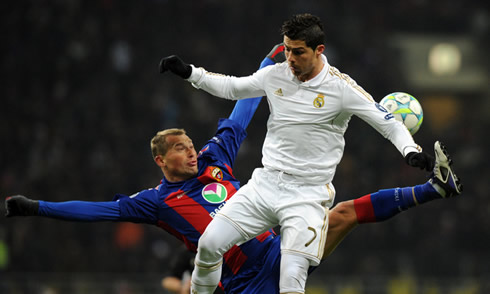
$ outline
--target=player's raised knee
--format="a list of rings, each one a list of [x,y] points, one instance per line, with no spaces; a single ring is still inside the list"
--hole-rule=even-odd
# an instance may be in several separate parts
[[[221,251],[220,245],[217,238],[213,238],[212,234],[208,234],[206,233],[202,235],[203,236],[199,239],[198,246],[198,253],[201,260],[214,261],[220,260],[222,256]]]

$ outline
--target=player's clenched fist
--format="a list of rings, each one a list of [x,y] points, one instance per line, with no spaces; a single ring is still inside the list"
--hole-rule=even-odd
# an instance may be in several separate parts
[[[427,153],[423,152],[418,153],[416,152],[411,152],[406,155],[405,159],[407,164],[414,167],[419,167],[420,169],[424,169],[431,172],[434,167],[434,157],[431,155]]]
[[[39,202],[35,200],[32,200],[24,196],[20,195],[17,195],[6,198],[5,202],[6,212],[6,217],[21,216],[28,216],[37,215],[39,207]]]
[[[192,68],[189,64],[185,63],[176,55],[173,55],[162,58],[159,65],[160,73],[164,73],[168,70],[177,75],[185,79],[189,78],[192,72]]]

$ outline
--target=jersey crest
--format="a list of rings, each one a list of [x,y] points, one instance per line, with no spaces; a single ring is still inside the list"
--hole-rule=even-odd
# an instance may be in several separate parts
[[[216,180],[219,181],[223,180],[223,174],[222,170],[218,167],[215,167],[211,166],[209,167],[211,176]]]
[[[202,184],[206,184],[214,182],[220,182],[223,180],[224,176],[222,169],[220,167],[212,166],[208,166],[202,174],[198,178],[198,179]]]
[[[313,104],[314,107],[317,108],[321,108],[323,107],[325,103],[324,96],[323,94],[318,94],[318,96],[314,99]]]

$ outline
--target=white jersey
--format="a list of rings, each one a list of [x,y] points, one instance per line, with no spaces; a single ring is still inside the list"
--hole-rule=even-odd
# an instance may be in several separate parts
[[[421,152],[420,148],[402,123],[397,121],[373,100],[370,94],[365,91],[351,78],[334,67],[329,65],[326,57],[322,55],[324,66],[321,72],[311,80],[302,83],[294,76],[286,62],[262,68],[249,77],[233,77],[207,72],[202,68],[194,68],[188,80],[197,88],[201,88],[213,95],[223,98],[235,100],[266,95],[269,103],[270,115],[267,125],[267,132],[262,151],[263,155],[262,162],[265,168],[276,170],[295,176],[302,182],[314,184],[330,183],[334,176],[336,168],[342,157],[344,149],[344,134],[351,116],[355,115],[368,123],[386,138],[390,140],[404,156],[412,151]]]

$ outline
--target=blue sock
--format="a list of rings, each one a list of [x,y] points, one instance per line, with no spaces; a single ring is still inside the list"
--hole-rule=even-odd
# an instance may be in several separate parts
[[[404,210],[409,208],[435,199],[442,198],[442,197],[429,182],[425,182],[427,183],[421,185],[417,185],[413,187],[402,188],[402,197],[405,204]]]
[[[429,182],[424,184],[411,187],[388,189],[380,190],[377,192],[371,194],[371,201],[375,215],[376,221],[382,221],[388,219],[401,212],[411,207],[436,199],[441,198],[441,196],[433,187]]]

